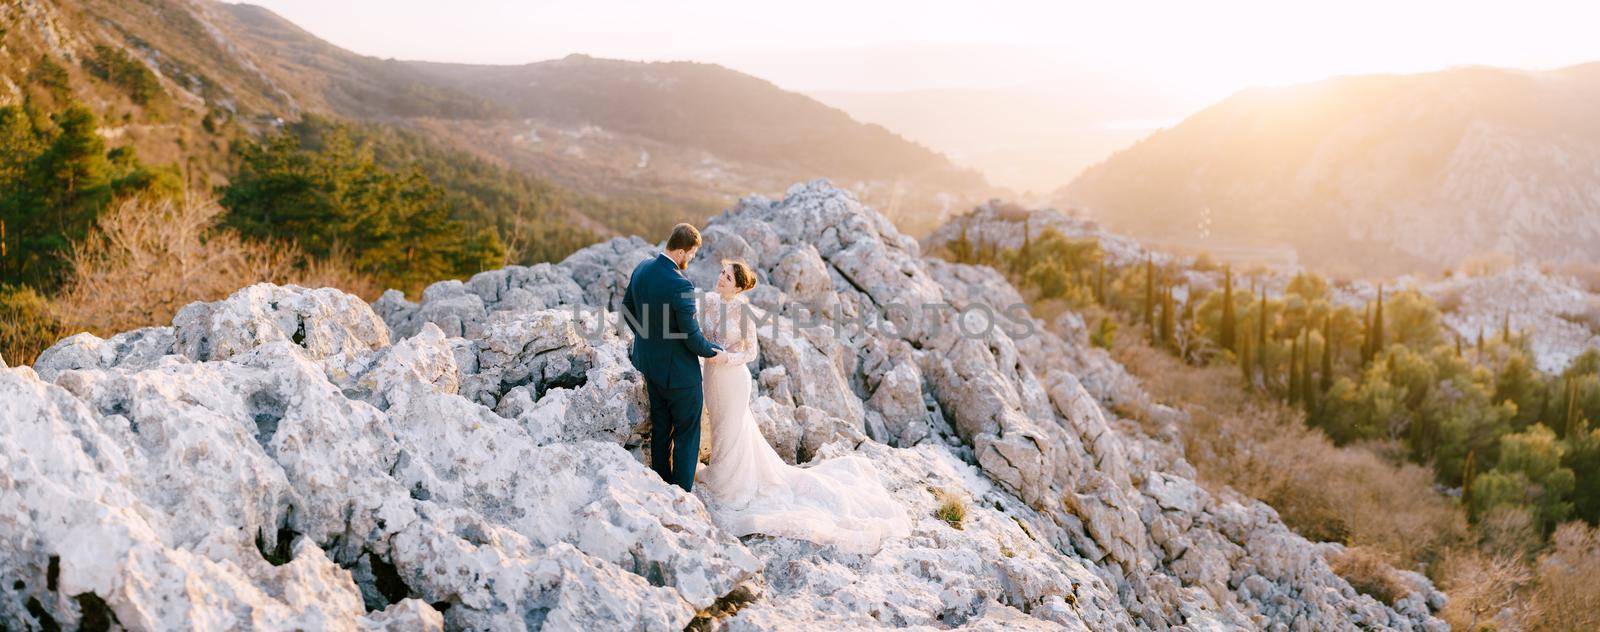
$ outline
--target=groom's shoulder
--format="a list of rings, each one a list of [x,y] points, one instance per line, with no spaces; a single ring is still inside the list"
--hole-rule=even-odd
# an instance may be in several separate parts
[[[657,257],[652,257],[639,262],[634,268],[631,276],[635,277],[648,271],[657,263]]]

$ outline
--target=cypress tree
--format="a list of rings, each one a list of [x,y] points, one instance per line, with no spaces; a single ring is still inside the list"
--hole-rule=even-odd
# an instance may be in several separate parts
[[[1511,332],[1509,316],[1509,311],[1503,314],[1502,339],[1503,343],[1510,347],[1511,341]]]
[[[1256,346],[1256,350],[1257,358],[1256,363],[1262,372],[1266,370],[1267,330],[1267,302],[1265,289],[1264,285],[1260,291],[1258,338]]]
[[[1175,305],[1170,285],[1163,291],[1161,319],[1160,325],[1162,340],[1168,347],[1175,351],[1177,350]]]
[[[1481,324],[1478,329],[1476,346],[1477,344],[1477,361],[1482,363],[1482,360],[1485,348],[1485,342],[1484,329]]]
[[[1302,334],[1301,373],[1300,383],[1301,391],[1301,399],[1308,417],[1312,411],[1317,390],[1312,385],[1313,372],[1311,368],[1310,351],[1310,329],[1305,329]]]
[[[1290,405],[1295,405],[1298,401],[1300,387],[1299,364],[1299,356],[1300,352],[1299,341],[1299,337],[1297,336],[1291,338],[1291,354],[1288,369],[1288,387],[1287,400]]]
[[[1143,319],[1144,324],[1153,328],[1155,325],[1154,311],[1155,307],[1154,272],[1152,255],[1147,254],[1146,275],[1146,288]]]
[[[1378,286],[1377,303],[1373,318],[1373,347],[1372,352],[1374,356],[1383,351],[1385,344],[1383,305],[1383,288],[1381,284]]]
[[[962,221],[958,238],[949,244],[948,248],[952,256],[957,263],[971,263],[973,258],[972,245],[968,235],[968,229],[967,222]]]
[[[1247,386],[1254,385],[1253,372],[1251,364],[1251,356],[1249,352],[1249,338],[1241,338],[1239,341],[1239,348],[1238,360],[1241,371]]]
[[[1194,331],[1196,296],[1191,288],[1186,285],[1186,298],[1180,324],[1184,331],[1189,332]]]
[[[1331,388],[1333,381],[1333,355],[1335,351],[1335,346],[1331,330],[1331,315],[1325,316],[1324,331],[1324,343],[1321,368],[1320,385],[1321,395],[1326,394]]]
[[[1469,449],[1463,465],[1462,478],[1462,501],[1470,517],[1472,510],[1472,487],[1476,476],[1475,467],[1475,449]]]
[[[1461,337],[1458,332],[1454,334],[1455,340],[1455,357],[1459,360],[1462,356],[1462,341]]]
[[[1575,376],[1567,378],[1568,386],[1568,402],[1566,418],[1565,438],[1571,441],[1580,433],[1580,422],[1578,409],[1576,403],[1578,396],[1578,384]]]
[[[1236,321],[1231,284],[1231,269],[1226,267],[1224,279],[1222,317],[1220,336],[1220,344],[1224,348],[1237,353],[1236,342]]]
[[[1106,305],[1106,299],[1104,291],[1105,268],[1103,260],[1096,260],[1096,267],[1095,278],[1093,286],[1093,291],[1096,302],[1101,305]]]
[[[1361,359],[1363,368],[1369,364],[1373,358],[1372,331],[1372,313],[1370,302],[1366,307],[1366,311],[1364,319],[1363,336],[1361,351]]]
[[[1030,226],[1029,222],[1030,216],[1024,216],[1024,239],[1021,250],[1019,259],[1021,262],[1021,271],[1026,272],[1031,266],[1031,243]]]

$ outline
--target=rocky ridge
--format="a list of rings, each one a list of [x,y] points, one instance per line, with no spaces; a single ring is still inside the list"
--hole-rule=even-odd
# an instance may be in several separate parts
[[[680,629],[696,620],[730,630],[775,629],[806,621],[825,625],[992,629],[1444,629],[1431,615],[1445,600],[1420,574],[1402,572],[1410,593],[1390,606],[1358,593],[1323,561],[1341,545],[1309,542],[1286,529],[1269,507],[1236,494],[1203,490],[1171,438],[1149,438],[1109,411],[1112,401],[1170,421],[1178,412],[1150,402],[1133,379],[1075,329],[1063,339],[1035,320],[1021,330],[980,326],[977,306],[1019,304],[1016,292],[994,271],[921,257],[919,245],[845,192],[820,181],[794,186],[782,199],[748,198],[705,227],[706,246],[688,274],[704,288],[723,257],[746,259],[763,280],[751,299],[764,318],[754,408],[764,433],[785,458],[801,464],[852,452],[866,455],[915,520],[912,534],[866,556],[763,535],[738,540],[717,529],[699,499],[664,483],[645,467],[643,388],[612,313],[632,266],[655,250],[640,238],[615,239],[580,251],[560,264],[505,268],[431,286],[415,304],[392,291],[370,306],[336,290],[256,285],[217,302],[190,304],[166,327],[64,339],[33,365],[0,372],[0,583],[0,625],[11,629],[110,622],[129,628],[402,629]],[[897,305],[952,305],[921,320],[900,317]],[[956,525],[933,516],[948,497],[966,508]]]

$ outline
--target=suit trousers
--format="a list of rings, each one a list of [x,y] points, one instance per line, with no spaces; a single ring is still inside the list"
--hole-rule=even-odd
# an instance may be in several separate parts
[[[683,388],[667,388],[647,378],[645,382],[650,406],[651,430],[650,444],[651,466],[666,482],[678,485],[686,491],[692,491],[699,455],[703,401],[703,389],[701,384]]]

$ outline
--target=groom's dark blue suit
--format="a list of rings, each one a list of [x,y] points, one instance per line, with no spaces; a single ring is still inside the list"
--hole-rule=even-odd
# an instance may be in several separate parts
[[[651,467],[666,480],[688,491],[692,490],[700,445],[700,424],[703,399],[701,367],[697,357],[712,357],[720,347],[706,340],[699,329],[693,284],[683,276],[674,262],[663,253],[641,263],[633,271],[623,297],[623,318],[635,335],[630,355],[633,364],[644,376],[651,409]]]

